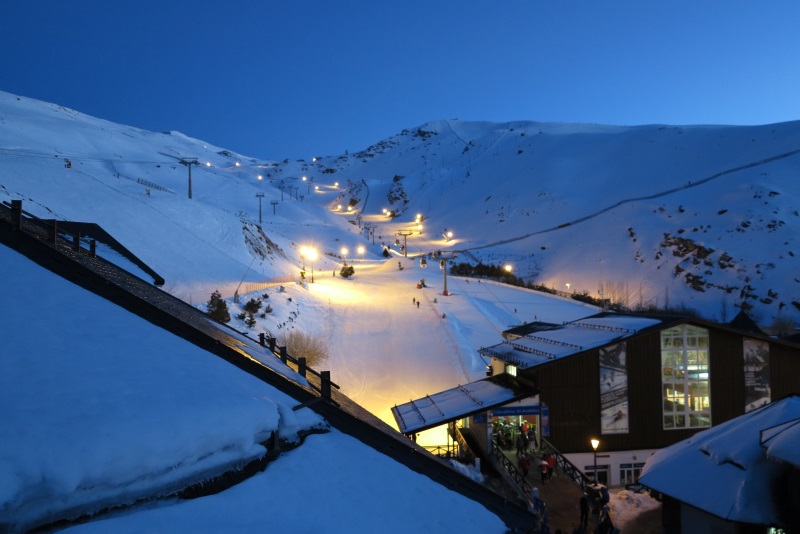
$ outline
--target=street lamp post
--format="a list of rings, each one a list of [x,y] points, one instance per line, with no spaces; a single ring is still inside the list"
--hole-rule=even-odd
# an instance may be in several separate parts
[[[593,473],[594,485],[597,485],[597,449],[599,445],[600,441],[595,438],[591,438],[590,442],[593,449],[594,457],[594,471]]]
[[[363,246],[358,246],[357,251],[357,252],[360,257],[362,262],[363,262],[363,257],[365,253],[365,247]]]
[[[447,288],[447,261],[444,259],[440,259],[440,267],[443,271],[443,289],[442,296],[448,296],[449,294]]]
[[[346,267],[347,265],[346,256],[348,252],[348,250],[346,247],[342,247],[341,249],[341,253],[343,258],[343,266]]]
[[[309,256],[309,259],[311,263],[311,283],[314,283],[314,261],[315,261],[317,257],[317,253],[316,249],[310,248],[307,252]]]

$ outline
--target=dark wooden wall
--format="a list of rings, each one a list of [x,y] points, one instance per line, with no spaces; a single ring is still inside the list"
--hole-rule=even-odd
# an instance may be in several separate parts
[[[591,451],[590,439],[596,437],[601,440],[601,449],[610,450],[658,449],[688,438],[701,429],[664,430],[662,424],[662,399],[660,345],[660,331],[654,331],[626,340],[629,396],[629,433],[600,435],[599,350],[593,350],[521,372],[535,377],[540,389],[540,401],[548,404],[550,416],[550,441],[563,453]],[[743,353],[743,340],[747,335],[725,329],[709,328],[712,424],[716,425],[743,414],[745,405]],[[770,376],[773,401],[788,395],[800,393],[800,348],[770,342]]]

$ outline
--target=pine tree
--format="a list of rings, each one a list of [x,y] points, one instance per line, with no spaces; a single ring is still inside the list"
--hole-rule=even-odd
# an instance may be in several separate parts
[[[231,318],[226,301],[222,299],[220,292],[218,290],[213,292],[207,304],[207,313],[216,320],[223,323],[228,323],[231,319]]]
[[[260,299],[252,298],[245,304],[244,309],[245,311],[251,314],[255,314],[261,309],[262,305],[262,300]]]

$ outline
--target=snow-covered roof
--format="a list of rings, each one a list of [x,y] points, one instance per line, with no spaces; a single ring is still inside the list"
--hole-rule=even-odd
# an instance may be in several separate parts
[[[559,325],[540,323],[534,323],[509,331],[522,337],[508,336],[502,344],[480,349],[481,354],[499,359],[523,369],[532,367],[581,352],[588,349],[607,345],[635,334],[642,330],[663,323],[662,319],[651,317],[605,314],[601,314]]]
[[[800,434],[800,396],[791,396],[696,434],[691,438],[657,452],[647,460],[640,479],[642,484],[726,520],[754,524],[781,525],[780,514],[772,495],[774,483],[786,471],[786,465],[773,459],[785,459],[796,466],[800,456],[797,445]]]
[[[535,395],[534,385],[507,374],[500,374],[494,376],[456,387],[393,407],[392,411],[400,431],[405,434],[418,432],[444,424],[444,423],[528,397]]]
[[[800,468],[800,418],[761,431],[761,445],[765,447],[767,456],[783,462],[788,463]]]

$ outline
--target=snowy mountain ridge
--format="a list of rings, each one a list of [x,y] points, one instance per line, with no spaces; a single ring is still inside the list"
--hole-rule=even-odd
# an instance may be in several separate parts
[[[409,253],[454,252],[454,262],[511,263],[518,277],[562,291],[601,296],[631,307],[688,307],[713,320],[728,321],[743,307],[764,327],[779,321],[799,322],[798,240],[800,183],[797,179],[800,121],[760,126],[608,126],[528,122],[496,123],[440,120],[409,129],[358,152],[299,161],[256,159],[176,133],[155,133],[107,122],[52,104],[0,92],[0,200],[24,199],[26,209],[41,217],[97,222],[166,278],[168,291],[188,301],[203,301],[216,288],[229,298],[242,282],[295,274],[304,262],[299,249],[310,241],[321,249],[316,269],[329,270],[341,261],[340,245],[365,244],[367,257],[379,257],[382,242],[396,250],[397,233],[408,233]],[[150,254],[167,243],[174,254],[169,258]],[[424,231],[420,235],[413,222],[417,212],[424,216]],[[181,258],[200,256],[208,262],[188,265]],[[187,172],[192,171],[192,199],[187,198]],[[442,237],[445,227],[456,234],[449,242]],[[374,225],[374,238],[364,231],[363,224]],[[180,164],[196,158],[199,165]]]

